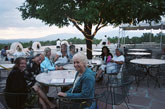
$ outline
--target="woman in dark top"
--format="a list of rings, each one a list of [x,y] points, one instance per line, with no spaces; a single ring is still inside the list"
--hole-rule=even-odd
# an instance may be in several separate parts
[[[113,57],[113,56],[110,52],[109,48],[106,46],[105,45],[102,49],[102,52],[101,57],[104,63],[105,64],[101,65],[96,75],[96,81],[100,80],[103,74],[103,73],[105,70],[107,63],[109,63]]]
[[[40,88],[40,87],[35,86],[35,85],[31,87],[31,86],[27,84],[27,81],[25,77],[25,73],[27,73],[26,68],[26,59],[22,57],[20,57],[16,59],[15,64],[15,65],[9,75],[7,79],[5,92],[14,93],[24,93],[26,94],[20,95],[11,96],[7,93],[5,94],[5,98],[8,106],[13,109],[23,109],[24,107],[25,102],[27,98],[26,93],[29,93],[30,93],[31,89],[34,89],[38,95],[39,96],[39,100],[43,108],[43,109],[47,109],[47,105],[45,104],[48,104],[50,108],[56,107],[55,106],[54,104],[50,102],[46,96]],[[19,101],[19,105],[18,103]]]
[[[27,96],[25,95],[13,95],[7,94],[9,93],[28,93],[28,89],[26,81],[24,77],[24,72],[26,68],[26,60],[27,59],[19,57],[21,58],[16,59],[15,64],[15,65],[9,75],[6,82],[6,87],[5,92],[8,92],[8,93],[5,94],[5,98],[8,106],[9,107],[13,109],[23,109],[25,101],[26,101]],[[19,105],[18,103],[19,101]]]

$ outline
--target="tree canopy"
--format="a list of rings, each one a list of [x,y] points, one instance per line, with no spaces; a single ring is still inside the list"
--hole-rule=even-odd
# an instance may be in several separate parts
[[[155,21],[157,22],[161,20],[161,16],[165,15],[165,0],[26,0],[23,4],[23,5],[18,8],[22,13],[22,18],[25,19],[34,18],[42,20],[46,24],[51,26],[54,25],[61,27],[70,25],[72,23],[78,30],[82,32],[86,39],[87,47],[87,54],[93,54],[91,53],[92,45],[92,41],[97,32],[102,28],[110,24],[116,26],[125,23],[137,24],[141,21],[146,21],[148,22]],[[87,56],[90,57],[91,59],[91,56]],[[95,26],[94,28],[92,27]]]

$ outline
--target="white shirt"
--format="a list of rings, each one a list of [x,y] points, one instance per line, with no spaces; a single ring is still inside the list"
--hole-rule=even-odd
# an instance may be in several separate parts
[[[110,63],[112,62],[108,63],[107,64],[106,68],[107,67],[106,71],[107,70],[106,72],[109,73],[117,73],[121,66],[118,65],[120,64],[114,63]],[[124,62],[125,60],[125,59],[123,55],[117,56],[116,55],[111,59],[114,61],[120,61]]]
[[[62,53],[61,52],[57,52],[57,55],[61,56],[56,60],[55,65],[61,64],[64,65],[62,64],[67,64],[68,60],[68,58],[66,56],[62,57]]]
[[[125,57],[123,55],[117,56],[115,55],[112,59],[112,60],[117,61],[123,61],[124,62],[125,61]]]
[[[21,57],[25,57],[26,56],[25,52],[21,51],[23,52],[19,52],[17,51],[12,55],[16,58]]]
[[[56,46],[61,46],[61,41],[59,39],[56,43]]]

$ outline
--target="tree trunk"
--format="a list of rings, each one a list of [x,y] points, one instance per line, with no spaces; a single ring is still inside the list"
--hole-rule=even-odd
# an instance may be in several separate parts
[[[92,23],[85,23],[84,27],[84,31],[85,31],[87,35],[85,35],[86,41],[86,47],[87,49],[86,48],[87,52],[87,57],[88,59],[92,59],[92,43],[94,36],[91,36],[92,28]]]

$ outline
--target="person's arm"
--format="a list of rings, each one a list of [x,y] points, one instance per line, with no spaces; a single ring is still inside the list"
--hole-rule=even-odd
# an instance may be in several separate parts
[[[49,70],[49,71],[54,70],[55,70],[55,68],[54,63],[52,66],[50,62],[46,61],[42,62],[40,65],[41,69],[41,73],[42,71],[43,73],[45,68]]]
[[[65,93],[71,93],[71,92],[73,88],[71,88]]]
[[[94,85],[94,81],[92,79],[88,78],[87,78],[83,81],[82,86],[81,93],[68,93],[67,91],[66,96],[66,97],[73,98],[87,98],[91,96],[90,94],[92,93],[90,93],[93,89]]]
[[[110,61],[117,64],[121,64],[119,65],[123,64],[125,59],[124,56],[121,55],[117,60],[112,60]]]
[[[114,63],[119,64],[123,64],[125,62],[121,61],[114,61]]]
[[[55,59],[54,57],[54,62],[56,62],[60,56],[61,55],[56,54]]]

